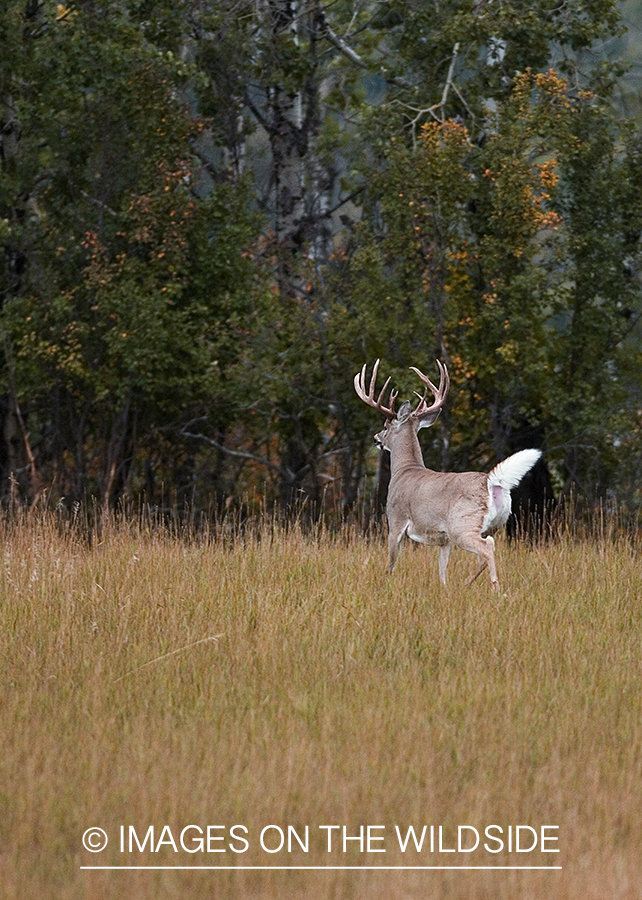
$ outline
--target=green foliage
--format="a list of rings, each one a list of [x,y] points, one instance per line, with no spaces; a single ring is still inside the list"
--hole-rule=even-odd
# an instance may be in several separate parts
[[[363,359],[385,358],[395,383],[410,392],[408,376],[389,366],[430,365],[432,355],[449,361],[453,381],[449,412],[440,422],[442,447],[429,450],[433,464],[478,465],[518,447],[521,432],[540,430],[554,449],[550,460],[560,485],[573,483],[590,495],[613,465],[613,437],[623,426],[618,404],[625,400],[617,371],[631,344],[622,344],[638,315],[640,286],[626,273],[638,252],[640,193],[638,138],[620,128],[591,94],[571,91],[566,81],[553,73],[527,73],[514,79],[511,96],[486,117],[486,138],[481,145],[472,141],[464,126],[452,120],[425,124],[411,144],[393,133],[372,166],[370,193],[374,214],[359,226],[340,263],[339,291],[348,296],[356,334],[362,334]]]
[[[10,359],[16,401],[32,412],[32,431],[44,474],[49,465],[73,495],[98,489],[103,500],[114,501],[127,482],[136,477],[138,452],[153,453],[154,435],[178,426],[186,411],[200,410],[220,392],[221,376],[238,355],[238,322],[247,308],[254,268],[243,252],[255,233],[245,185],[219,185],[200,201],[189,190],[195,175],[190,142],[203,128],[180,98],[180,72],[168,55],[146,42],[121,7],[73,8],[48,25],[34,46],[28,80],[14,103],[22,131],[17,179],[3,178],[9,199],[12,249],[29,263],[12,287],[8,271],[3,316],[5,338],[13,348]],[[19,214],[10,200],[19,187],[33,198],[31,215]]]
[[[409,364],[431,372],[435,356],[447,362],[453,379],[448,408],[428,439],[427,461],[434,466],[484,466],[532,438],[550,447],[549,464],[558,488],[574,486],[593,498],[617,487],[635,504],[639,443],[639,282],[637,276],[642,210],[639,134],[615,115],[610,98],[621,68],[597,52],[594,66],[586,66],[587,52],[622,30],[613,0],[567,5],[437,3],[273,3],[130,0],[98,6],[8,3],[0,34],[0,223],[3,350],[5,354],[5,432],[21,430],[24,453],[8,442],[3,475],[30,462],[31,472],[72,498],[88,490],[113,504],[123,493],[158,500],[158,484],[179,485],[204,505],[212,488],[221,502],[243,490],[265,491],[289,504],[301,491],[320,504],[329,485],[335,500],[351,507],[373,460],[367,447],[376,424],[352,391],[352,374],[379,356],[405,397],[415,389]]]

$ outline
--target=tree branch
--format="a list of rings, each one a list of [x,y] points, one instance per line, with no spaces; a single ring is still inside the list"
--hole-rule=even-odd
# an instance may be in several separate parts
[[[233,457],[246,459],[263,465],[275,471],[284,478],[288,480],[294,480],[294,475],[290,470],[286,470],[267,459],[244,451],[235,451],[228,448],[211,438],[201,433],[193,433],[188,431],[184,428],[180,432],[182,436],[194,439],[202,440],[217,449]]]
[[[369,69],[370,67],[345,41],[345,40],[335,33],[328,23],[324,10],[320,9],[318,13],[318,18],[321,28],[321,34],[347,58],[356,66],[363,69]],[[411,86],[409,82],[404,78],[396,77],[388,78],[384,76],[386,81],[402,88],[407,88]]]
[[[460,46],[459,42],[456,42],[454,46],[448,71],[446,83],[445,83],[440,104],[442,117],[443,118],[445,104],[446,104],[448,95],[453,79],[454,69]]]
[[[276,472],[286,481],[291,484],[295,484],[307,472],[313,468],[309,462],[295,473],[272,462],[266,458],[244,451],[231,450],[215,440],[201,433],[194,433],[186,430],[190,422],[179,432],[182,436],[204,441],[215,448],[235,458],[246,459],[265,466]],[[343,447],[318,455],[317,461],[345,452],[349,448]],[[192,422],[200,421],[197,419]]]

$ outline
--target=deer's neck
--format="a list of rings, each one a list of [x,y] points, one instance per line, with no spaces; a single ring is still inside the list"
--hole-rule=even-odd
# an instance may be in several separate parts
[[[405,468],[410,467],[418,467],[425,468],[420,445],[418,439],[417,434],[411,426],[398,434],[394,445],[391,449],[391,476]]]

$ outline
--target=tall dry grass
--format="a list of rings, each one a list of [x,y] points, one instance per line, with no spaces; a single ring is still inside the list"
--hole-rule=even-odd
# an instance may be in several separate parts
[[[206,538],[130,520],[109,523],[90,541],[77,524],[46,514],[3,521],[0,611],[2,746],[0,757],[0,895],[7,898],[194,898],[496,898],[639,898],[642,891],[642,580],[638,547],[631,540],[574,540],[564,533],[546,547],[497,544],[502,593],[491,593],[487,577],[465,589],[473,559],[454,552],[448,590],[438,586],[436,550],[404,551],[393,578],[382,574],[386,553],[381,540],[362,540],[354,534],[306,536],[267,525],[244,537],[223,534]],[[557,825],[560,854],[445,854],[395,850],[394,827],[421,826],[445,825],[445,846],[453,846],[456,825]],[[119,853],[118,834],[122,825],[134,825],[139,836],[168,824],[176,838],[185,825],[247,826],[250,844],[247,854],[187,853],[165,845],[156,853]],[[81,865],[561,865],[562,870],[358,871],[351,870],[87,871]],[[329,854],[319,825],[344,824],[356,835],[360,825],[385,826],[385,854],[360,854],[355,841]],[[257,838],[266,825],[310,829],[310,851],[262,852]],[[102,854],[86,853],[80,839],[89,826],[102,826],[112,839]]]

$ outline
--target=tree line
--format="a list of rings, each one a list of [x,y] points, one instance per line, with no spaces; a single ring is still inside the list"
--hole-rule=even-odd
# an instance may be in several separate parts
[[[640,237],[642,230],[642,146],[638,124],[624,116],[615,99],[622,68],[604,49],[623,32],[615,0],[581,4],[418,0],[113,0],[60,4],[31,0],[6,0],[0,35],[0,314],[2,373],[0,389],[0,494],[73,503],[92,497],[110,508],[125,500],[217,510],[250,503],[370,514],[381,501],[386,472],[371,439],[379,424],[353,393],[352,376],[377,358],[405,399],[415,390],[411,364],[432,375],[436,357],[448,366],[452,383],[447,408],[423,444],[427,466],[458,470],[483,468],[527,445],[545,450],[536,493],[551,498],[577,493],[591,503],[612,499],[634,514],[640,503],[641,440]]]

